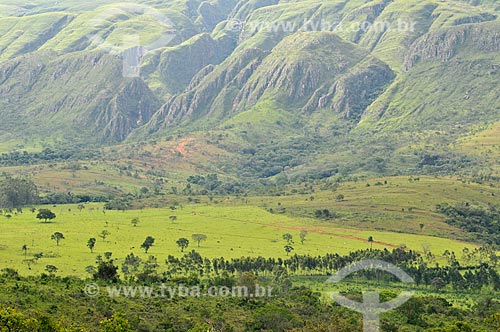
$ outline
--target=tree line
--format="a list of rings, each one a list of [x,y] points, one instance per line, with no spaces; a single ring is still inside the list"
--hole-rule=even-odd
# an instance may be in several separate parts
[[[378,259],[395,265],[401,268],[413,277],[417,285],[424,285],[438,291],[448,286],[456,290],[479,290],[489,287],[496,291],[500,290],[500,276],[496,269],[496,260],[486,261],[473,265],[462,266],[456,259],[451,261],[451,266],[441,266],[427,262],[423,256],[415,251],[399,249],[387,250],[373,250],[369,249],[354,251],[347,255],[329,254],[321,256],[295,255],[286,258],[244,257],[227,259],[223,257],[210,259],[193,250],[180,257],[169,255],[162,266],[157,257],[151,256],[145,261],[131,253],[126,258],[122,266],[122,271],[128,280],[137,280],[143,282],[165,282],[194,276],[196,280],[246,273],[264,276],[273,277],[280,271],[285,271],[286,275],[330,275],[352,263],[367,259]],[[375,270],[368,270],[355,273],[350,278],[360,278],[390,281],[397,281],[395,277],[387,273]],[[110,259],[104,261],[98,258],[97,271],[102,270],[108,272],[94,275],[97,280],[103,275],[107,276],[110,269],[114,271],[109,279],[117,280],[119,267],[114,265],[114,261]]]

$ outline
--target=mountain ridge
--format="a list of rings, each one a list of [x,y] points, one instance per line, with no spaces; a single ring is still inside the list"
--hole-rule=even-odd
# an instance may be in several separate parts
[[[0,3],[9,10],[0,19],[0,31],[11,31],[16,26],[30,32],[20,34],[18,46],[6,37],[0,39],[0,85],[2,117],[8,126],[0,131],[3,140],[20,140],[19,132],[28,133],[28,142],[50,137],[80,144],[111,145],[122,142],[137,142],[175,135],[180,138],[203,132],[218,132],[224,137],[217,143],[243,159],[242,150],[261,143],[262,154],[273,149],[267,138],[272,130],[279,141],[275,149],[286,151],[286,143],[298,139],[323,142],[306,153],[302,161],[291,166],[299,172],[327,163],[327,169],[349,168],[351,172],[399,172],[419,170],[418,158],[425,153],[423,147],[433,143],[432,152],[442,157],[468,134],[462,128],[492,125],[499,121],[498,86],[500,7],[493,1],[448,1],[353,0],[324,3],[314,0],[292,1],[256,0],[226,1],[143,1],[123,4],[108,0],[90,4],[61,1],[57,7],[35,1],[32,6],[16,6],[5,0]],[[170,42],[146,53],[137,78],[123,77],[120,53],[124,47],[120,37],[136,33],[147,45],[170,30],[158,17],[168,17],[175,29],[175,35]],[[100,35],[109,49],[92,46],[88,35]],[[88,20],[107,17],[100,25],[90,24]],[[374,146],[374,155],[366,157],[365,147]],[[463,75],[463,81],[455,80],[456,75]],[[253,131],[251,141],[247,141],[249,131]],[[313,155],[323,156],[314,161]]]

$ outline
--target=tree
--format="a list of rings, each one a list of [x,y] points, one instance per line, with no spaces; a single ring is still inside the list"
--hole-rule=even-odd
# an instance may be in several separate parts
[[[441,277],[437,277],[433,279],[432,278],[431,284],[433,288],[437,291],[438,291],[445,287],[446,285],[446,284]]]
[[[145,253],[148,253],[149,250],[153,245],[155,241],[155,239],[151,236],[147,236],[147,237],[141,246],[145,251]]]
[[[192,237],[193,240],[196,241],[197,241],[198,247],[199,249],[200,247],[200,243],[201,241],[205,241],[207,240],[207,236],[204,234],[193,234]]]
[[[104,242],[105,240],[111,233],[109,232],[110,231],[104,230],[99,234],[99,238],[100,236],[103,240]]]
[[[423,230],[425,226],[425,224],[421,223],[419,224],[420,230],[420,231],[424,231]]]
[[[135,218],[131,220],[132,225],[135,227],[139,224],[140,221],[139,218]]]
[[[374,240],[372,236],[369,236],[368,238],[368,242],[369,242],[371,246],[370,249],[372,250]]]
[[[7,177],[7,178],[0,180],[0,208],[21,208],[24,206],[32,204],[38,202],[38,190],[36,186],[32,181],[28,179]]]
[[[96,243],[96,238],[89,238],[88,243],[87,241],[87,246],[90,250],[92,254]]]
[[[176,221],[177,220],[177,216],[173,215],[172,215],[168,218],[170,219],[172,223]]]
[[[290,252],[294,250],[293,246],[292,246],[289,244],[288,244],[284,246],[285,251],[287,255],[288,256]]]
[[[40,209],[37,214],[36,218],[42,220],[46,223],[49,221],[47,220],[52,220],[56,218],[56,215],[51,210],[47,209]]]
[[[303,245],[305,240],[308,233],[306,230],[302,230],[300,233],[300,238],[302,246]]]
[[[99,257],[97,259],[98,266],[97,267],[97,271],[93,274],[93,278],[96,280],[101,280],[105,281],[118,282],[118,267],[114,265],[113,260],[108,260],[106,261]]]
[[[290,245],[293,244],[293,236],[291,234],[287,233],[286,234],[282,234],[284,235],[282,236],[285,241],[288,241],[286,242]]]
[[[58,247],[60,242],[63,239],[65,239],[64,235],[60,232],[56,232],[51,235],[51,240],[55,240],[57,245]]]
[[[181,238],[177,240],[176,243],[181,249],[181,252],[184,252],[184,248],[185,250],[189,245],[189,240],[185,238]]]
[[[340,202],[344,200],[345,196],[343,194],[339,194],[338,196],[337,194],[336,201],[339,202]]]
[[[23,253],[24,251],[25,260],[27,259],[27,255],[28,247],[25,243],[22,247]]]
[[[131,332],[133,331],[127,319],[120,314],[114,314],[112,317],[99,322],[100,327],[100,331],[105,332]]]
[[[80,212],[85,208],[85,205],[81,204],[80,203],[77,207]]]
[[[122,272],[127,275],[130,274],[137,272],[142,261],[141,257],[136,256],[132,253],[126,257],[122,266]]]

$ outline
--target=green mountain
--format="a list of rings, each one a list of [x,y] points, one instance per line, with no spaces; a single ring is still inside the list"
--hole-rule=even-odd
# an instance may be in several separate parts
[[[105,0],[83,3],[69,0],[19,2],[0,0],[0,116],[2,120],[0,139],[5,142],[23,142],[28,146],[43,141],[94,146],[141,142],[151,139],[191,139],[209,149],[221,149],[226,155],[214,164],[214,172],[246,177],[285,179],[319,178],[337,175],[472,172],[483,171],[495,161],[464,146],[464,141],[485,133],[500,120],[500,31],[499,6],[497,1],[378,0],[302,1],[252,0],[195,0],[118,2]],[[200,165],[203,159],[190,162]]]

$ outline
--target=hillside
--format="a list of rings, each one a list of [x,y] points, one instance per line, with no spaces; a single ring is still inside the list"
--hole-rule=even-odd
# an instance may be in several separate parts
[[[95,148],[122,143],[142,142],[151,139],[173,141],[192,140],[210,150],[219,150],[228,158],[219,158],[211,167],[214,172],[230,176],[275,179],[278,175],[292,180],[354,174],[476,173],[490,161],[486,156],[455,147],[477,131],[499,121],[499,8],[494,1],[335,1],[326,3],[310,0],[285,2],[273,1],[140,1],[133,4],[105,0],[86,4],[70,1],[17,3],[1,0],[0,81],[3,153],[16,146],[19,151],[65,145]],[[197,168],[203,168],[203,159],[187,161]]]

